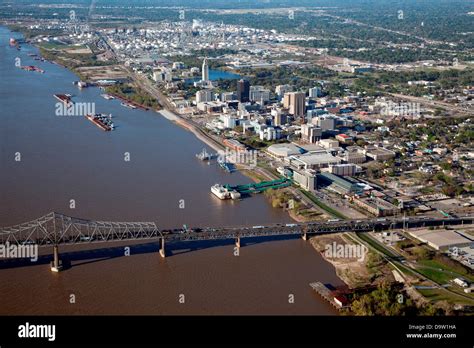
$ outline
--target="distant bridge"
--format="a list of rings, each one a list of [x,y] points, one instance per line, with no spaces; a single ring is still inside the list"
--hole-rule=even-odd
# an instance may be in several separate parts
[[[53,212],[34,220],[10,227],[0,228],[0,244],[53,246],[54,256],[52,269],[57,271],[61,268],[59,258],[59,245],[136,240],[155,239],[160,240],[160,255],[165,258],[165,241],[190,241],[228,239],[235,239],[237,247],[240,247],[240,238],[288,235],[301,235],[304,240],[310,235],[344,232],[360,232],[377,231],[402,228],[407,229],[421,227],[469,224],[473,223],[474,217],[444,218],[417,217],[401,218],[386,218],[355,220],[330,220],[326,222],[317,222],[278,224],[259,226],[225,227],[213,228],[209,227],[185,229],[160,230],[154,222],[124,222],[94,221],[71,217],[63,214]]]

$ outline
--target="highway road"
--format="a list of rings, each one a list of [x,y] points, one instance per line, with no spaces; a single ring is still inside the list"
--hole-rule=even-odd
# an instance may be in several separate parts
[[[430,100],[420,97],[411,96],[402,94],[392,93],[386,93],[392,96],[397,98],[414,102],[418,103],[422,105],[434,108],[438,107],[457,114],[453,114],[453,117],[463,117],[469,115],[474,115],[474,110],[468,110],[455,105],[439,101]]]

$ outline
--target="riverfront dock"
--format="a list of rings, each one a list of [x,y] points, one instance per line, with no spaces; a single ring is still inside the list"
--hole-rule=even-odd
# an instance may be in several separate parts
[[[146,106],[135,102],[118,94],[114,93],[109,93],[107,94],[123,101],[122,105],[132,108],[137,108],[146,111],[150,110],[150,108]]]
[[[232,163],[221,160],[222,161],[218,161],[219,166],[224,170],[229,173],[233,173],[231,172],[235,171],[235,167]]]
[[[314,282],[309,284],[311,288],[317,292],[321,297],[327,301],[337,309],[339,310],[346,309],[350,308],[348,301],[344,295],[340,294],[336,291],[331,289],[323,283],[319,282]]]
[[[218,157],[218,154],[214,154],[208,153],[206,149],[204,148],[200,153],[196,154],[196,157],[202,161],[209,161],[213,159]]]
[[[276,180],[266,181],[262,181],[258,183],[253,183],[241,185],[224,185],[225,188],[229,190],[235,190],[241,194],[245,194],[260,193],[265,191],[269,189],[276,189],[283,188],[287,187],[291,185],[291,181],[286,178],[282,178]]]
[[[277,189],[286,187],[291,185],[291,181],[285,178],[269,181],[264,181],[257,183],[253,183],[242,185],[228,185],[230,184],[223,185],[217,184],[211,187],[211,192],[219,198],[223,200],[226,199],[240,199],[242,195],[247,195],[264,192],[265,190],[272,189]]]

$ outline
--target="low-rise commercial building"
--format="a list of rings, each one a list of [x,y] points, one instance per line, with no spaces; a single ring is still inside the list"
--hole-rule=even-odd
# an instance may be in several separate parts
[[[427,244],[434,249],[444,251],[450,248],[455,247],[462,247],[471,245],[474,241],[468,238],[464,235],[454,230],[435,230],[424,229],[420,230],[410,230],[409,234],[421,241]]]
[[[331,155],[330,153],[326,152],[319,152],[315,153],[311,153],[295,156],[291,156],[287,158],[287,162],[292,166],[298,169],[313,169],[315,170],[328,167],[331,165],[338,164],[340,163],[340,159]]]
[[[366,148],[365,155],[370,158],[371,158],[376,161],[385,161],[394,158],[396,154],[393,151],[385,149],[385,148],[373,146],[374,147],[370,147]]]
[[[348,180],[334,174],[325,172],[321,172],[318,176],[319,182],[326,185],[330,189],[338,193],[343,195],[347,195],[362,194],[363,192],[363,186],[359,185],[356,181]]]
[[[349,145],[354,143],[353,137],[352,137],[346,134],[339,134],[334,137],[342,144]]]
[[[329,166],[329,169],[331,173],[336,175],[343,176],[353,176],[355,175],[357,170],[357,166],[354,164],[336,164],[338,165],[333,165]]]
[[[333,139],[323,139],[319,141],[319,145],[324,148],[326,149],[330,149],[337,148],[339,147],[339,143],[337,140]]]
[[[304,189],[310,192],[315,192],[317,187],[317,176],[315,171],[313,170],[294,170],[293,173],[293,178],[294,182],[301,186]]]
[[[365,162],[366,160],[366,155],[362,153],[360,153],[356,151],[347,151],[342,154],[342,155],[338,156],[342,159],[343,162],[350,164],[360,164]]]
[[[224,145],[225,145],[233,150],[238,151],[244,151],[246,150],[246,146],[238,141],[234,139],[224,139],[223,141]]]
[[[224,107],[225,107],[225,104],[220,102],[202,102],[204,103],[199,103],[197,104],[197,108],[200,112],[201,111],[209,113],[220,113],[222,112]]]
[[[366,197],[362,198],[354,198],[353,202],[360,207],[366,211],[376,216],[391,216],[396,214],[400,212],[400,208],[380,198],[376,197]]]

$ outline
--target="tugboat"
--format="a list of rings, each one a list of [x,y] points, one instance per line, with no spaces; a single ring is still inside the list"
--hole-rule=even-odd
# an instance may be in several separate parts
[[[122,106],[132,109],[136,109],[137,107],[134,105],[127,103],[121,103]]]
[[[74,103],[72,100],[72,95],[70,94],[54,94],[53,96],[57,99],[62,102],[68,107]]]
[[[76,84],[79,89],[87,88],[88,87],[88,83],[83,81],[78,81]]]
[[[115,99],[115,97],[108,94],[101,94],[102,97],[107,100],[111,100]]]
[[[35,71],[40,73],[44,73],[45,71],[42,69],[36,66],[28,65],[30,66],[20,66],[20,69],[27,71]]]

